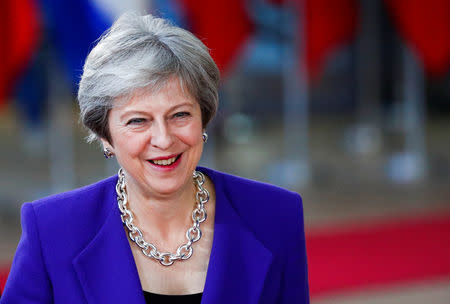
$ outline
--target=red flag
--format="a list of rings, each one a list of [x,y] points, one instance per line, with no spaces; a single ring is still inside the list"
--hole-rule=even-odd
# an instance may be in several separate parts
[[[355,37],[357,26],[358,6],[356,0],[305,0],[305,21],[303,25],[306,38],[305,44],[306,67],[309,79],[313,80],[318,77],[324,63],[327,58],[336,48],[349,42]],[[303,9],[300,5],[298,9]]]
[[[4,104],[11,93],[15,82],[29,61],[38,41],[39,35],[39,20],[36,6],[34,0],[0,0],[0,35],[2,43],[0,46],[0,57],[3,62],[0,74],[0,107]]]
[[[450,64],[450,0],[411,0],[407,1],[401,0],[385,0],[386,4],[401,35],[417,51],[418,55],[423,62],[426,72],[433,76],[439,76],[448,71]]]
[[[194,32],[205,44],[211,50],[211,54],[221,71],[227,73],[230,69],[233,63],[244,43],[252,31],[252,24],[246,12],[245,1],[237,0],[180,0],[184,5],[184,9]]]

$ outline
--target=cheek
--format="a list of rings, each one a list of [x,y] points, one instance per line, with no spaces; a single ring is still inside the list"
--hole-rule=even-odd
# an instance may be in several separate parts
[[[196,127],[191,127],[193,128],[187,128],[183,130],[179,133],[179,138],[186,144],[192,146],[194,146],[202,142],[202,137],[201,129],[200,129]]]
[[[140,136],[135,134],[131,135],[124,135],[117,138],[116,145],[116,149],[118,149],[121,154],[127,157],[139,155],[143,150],[145,150],[147,140],[144,136]]]

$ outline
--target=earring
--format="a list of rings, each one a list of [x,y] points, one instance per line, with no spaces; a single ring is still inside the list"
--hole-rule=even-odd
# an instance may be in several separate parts
[[[105,158],[109,159],[110,158],[114,157],[114,153],[108,148],[104,148],[103,155],[104,153]]]
[[[206,143],[208,139],[208,135],[206,131],[204,131],[202,135],[202,139],[204,143]]]

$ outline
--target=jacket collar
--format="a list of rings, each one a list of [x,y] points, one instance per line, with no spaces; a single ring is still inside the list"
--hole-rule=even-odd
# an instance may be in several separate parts
[[[266,275],[272,260],[272,254],[254,235],[247,227],[233,207],[223,188],[223,182],[219,173],[207,169],[199,168],[212,179],[215,186],[216,196],[216,205],[213,243],[202,300],[202,304],[235,302],[258,303],[263,288]],[[142,289],[137,270],[128,240],[121,221],[113,188],[106,201],[112,202],[112,208],[103,225],[91,242],[74,258],[73,264],[88,303],[113,303],[117,302],[145,304]]]

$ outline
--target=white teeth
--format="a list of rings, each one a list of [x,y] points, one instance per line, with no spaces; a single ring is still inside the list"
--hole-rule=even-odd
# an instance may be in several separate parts
[[[155,163],[153,164],[162,165],[164,166],[171,165],[174,161],[175,163],[176,157],[173,157],[173,158],[162,160],[152,160],[151,162]]]

